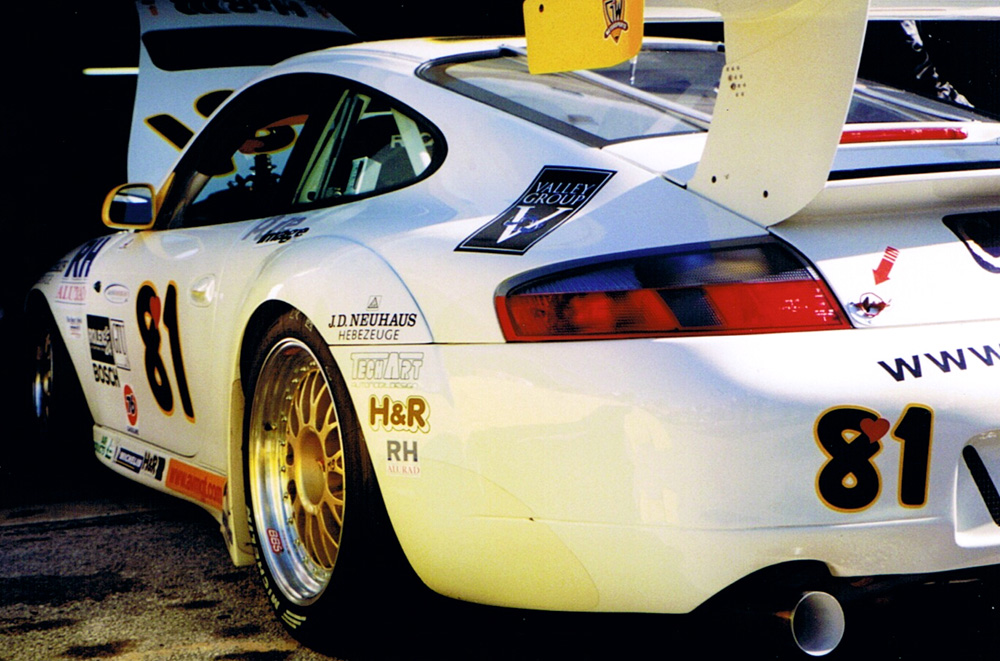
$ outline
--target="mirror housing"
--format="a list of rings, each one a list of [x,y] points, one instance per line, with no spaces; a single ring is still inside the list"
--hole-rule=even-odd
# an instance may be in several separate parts
[[[136,230],[148,229],[152,227],[155,219],[155,190],[151,185],[131,183],[118,186],[110,191],[106,197],[102,209],[102,219],[105,225],[113,229]]]

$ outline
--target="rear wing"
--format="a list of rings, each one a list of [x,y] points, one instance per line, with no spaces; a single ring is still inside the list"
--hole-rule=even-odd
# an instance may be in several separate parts
[[[1000,4],[994,0],[870,0],[868,20],[1000,20]],[[705,8],[679,6],[675,0],[645,0],[645,12],[644,19],[647,24],[667,22],[717,22],[722,20],[720,12]]]
[[[718,99],[702,158],[688,188],[766,227],[777,223],[800,211],[824,188],[835,155],[853,91],[867,20],[868,0],[675,0],[676,6],[717,13],[723,20],[726,37],[726,64],[720,81]],[[563,51],[555,60],[559,70],[592,67],[593,53],[607,44],[606,30],[595,24],[589,4],[603,6],[607,16],[635,16],[642,11],[642,0],[526,0],[523,7],[531,71],[556,70],[538,61],[538,56]],[[589,28],[568,32],[557,23],[573,20]],[[622,50],[622,62],[638,50]],[[663,0],[654,0],[659,7],[668,4]],[[631,30],[636,24],[626,20]]]

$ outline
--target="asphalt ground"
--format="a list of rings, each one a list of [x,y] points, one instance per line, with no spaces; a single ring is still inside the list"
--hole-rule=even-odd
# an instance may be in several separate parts
[[[24,472],[14,475],[0,464],[0,661],[37,661],[55,659],[299,661],[332,658],[301,646],[277,622],[252,569],[232,567],[216,523],[199,508],[129,482],[94,462],[74,465],[59,478]],[[777,616],[739,604],[691,616],[538,613],[472,606],[426,594],[419,611],[399,612],[388,593],[379,612],[371,614],[371,646],[354,658],[507,660],[693,658],[806,659],[791,646],[785,623]],[[1000,645],[1000,571],[995,568],[949,577],[927,577],[886,588],[858,581],[854,599],[845,604],[847,629],[843,642],[827,659],[995,659]],[[750,601],[768,603],[766,588]],[[336,637],[337,623],[331,623],[331,637]]]

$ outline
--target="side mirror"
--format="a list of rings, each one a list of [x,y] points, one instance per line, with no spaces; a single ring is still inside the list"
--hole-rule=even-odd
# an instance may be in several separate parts
[[[152,186],[148,184],[124,184],[110,191],[105,200],[102,210],[102,219],[105,225],[115,229],[138,230],[151,228],[155,218],[155,211],[154,206],[155,192]]]

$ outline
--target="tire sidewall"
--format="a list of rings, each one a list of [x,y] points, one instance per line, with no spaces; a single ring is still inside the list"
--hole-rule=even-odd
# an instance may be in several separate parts
[[[249,378],[246,383],[243,429],[243,453],[244,481],[249,530],[258,575],[268,600],[280,620],[296,638],[310,643],[321,633],[329,636],[331,623],[344,622],[356,606],[355,597],[363,592],[357,586],[362,573],[357,566],[362,564],[366,542],[366,518],[363,513],[367,478],[372,472],[355,412],[342,376],[320,335],[311,323],[299,311],[292,311],[275,320],[267,329],[250,363]],[[333,397],[341,431],[345,466],[345,492],[344,517],[340,547],[330,581],[320,594],[308,605],[297,605],[284,595],[262,548],[266,540],[262,537],[253,503],[252,468],[250,464],[250,424],[253,408],[253,400],[260,370],[274,345],[284,338],[298,339],[310,349],[320,364]]]

